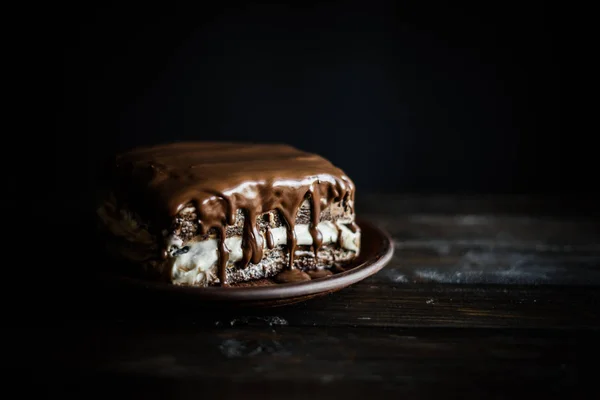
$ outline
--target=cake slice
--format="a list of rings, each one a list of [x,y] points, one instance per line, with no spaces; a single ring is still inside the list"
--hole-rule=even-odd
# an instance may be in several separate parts
[[[203,142],[183,142],[135,149],[117,156],[111,168],[106,193],[98,210],[102,231],[106,233],[106,242],[113,253],[141,267],[148,279],[162,279],[174,284],[199,286],[237,284],[267,278],[280,282],[300,281],[329,275],[332,268],[340,270],[357,256],[360,250],[360,228],[355,224],[354,203],[354,184],[342,171],[320,156],[302,151],[286,145]]]

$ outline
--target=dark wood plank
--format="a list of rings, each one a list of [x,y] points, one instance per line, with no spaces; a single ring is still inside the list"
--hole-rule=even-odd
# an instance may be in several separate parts
[[[113,288],[101,290],[96,293],[79,293],[76,305],[70,299],[64,309],[70,306],[70,313],[63,315],[64,319],[59,318],[54,313],[31,322],[27,317],[22,323],[34,326],[43,320],[50,324],[62,324],[64,320],[70,321],[101,320],[135,320],[139,322],[168,326],[220,326],[266,324],[318,328],[344,326],[415,327],[442,327],[507,328],[528,329],[532,328],[575,329],[587,328],[596,330],[600,328],[600,290],[593,287],[470,285],[419,284],[405,284],[385,283],[378,277],[372,278],[334,294],[292,306],[280,308],[227,310],[213,304],[205,305],[192,298],[126,289],[122,292]]]
[[[478,215],[423,215],[419,214],[382,216],[368,213],[365,217],[388,231],[394,239],[396,250],[391,266],[378,275],[383,281],[400,283],[407,282],[524,284],[600,285],[600,223],[587,219],[520,216]]]
[[[83,382],[95,391],[105,389],[112,383],[141,383],[137,390],[152,388],[159,382],[164,384],[163,391],[153,392],[171,398],[182,393],[169,384],[176,381],[190,383],[189,394],[232,397],[247,396],[274,398],[323,398],[338,393],[354,398],[390,393],[422,396],[437,395],[465,396],[485,398],[518,393],[555,394],[572,394],[584,385],[583,363],[593,360],[598,350],[597,335],[583,332],[494,331],[487,330],[439,329],[434,330],[400,329],[331,328],[324,330],[289,327],[215,327],[211,329],[186,328],[174,331],[171,327],[153,328],[132,324],[82,324],[71,326],[72,330],[43,328],[37,330],[3,329],[3,337],[12,337],[15,343],[28,345],[32,351],[28,357],[19,352],[9,352],[3,359],[4,365],[31,376],[39,374],[68,377],[68,388],[75,388]],[[38,337],[45,337],[52,346],[46,346],[38,341]]]
[[[406,327],[415,326],[438,327],[511,327],[520,329],[541,328],[573,329],[582,328],[600,329],[600,317],[597,311],[600,304],[600,291],[596,289],[573,288],[517,287],[488,286],[408,285],[401,287],[375,284],[365,283],[332,296],[328,299],[320,299],[298,307],[304,309],[309,321],[327,321],[329,325],[376,326],[389,326]]]
[[[453,246],[442,256],[428,249],[412,249],[400,244],[390,266],[377,275],[376,280],[383,283],[430,283],[465,284],[502,284],[539,285],[544,284],[567,285],[600,285],[600,254],[594,254],[519,251],[499,248],[482,248],[471,246],[464,248]]]

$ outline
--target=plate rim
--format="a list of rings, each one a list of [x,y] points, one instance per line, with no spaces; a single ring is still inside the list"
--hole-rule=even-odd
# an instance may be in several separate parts
[[[326,277],[304,282],[287,283],[265,286],[224,287],[199,287],[174,285],[170,283],[155,281],[146,281],[142,279],[119,274],[115,272],[111,273],[113,279],[124,281],[139,287],[190,295],[212,301],[228,302],[233,301],[260,301],[279,300],[316,295],[323,293],[342,289],[360,281],[378,272],[388,264],[394,253],[394,242],[388,232],[373,223],[361,218],[355,220],[364,232],[365,227],[377,233],[382,241],[382,245],[373,256],[349,270]]]

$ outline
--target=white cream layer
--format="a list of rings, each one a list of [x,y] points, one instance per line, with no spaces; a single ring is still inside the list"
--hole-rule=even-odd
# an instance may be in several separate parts
[[[172,281],[177,284],[191,284],[204,282],[216,273],[216,266],[218,259],[218,242],[216,238],[202,241],[188,243],[189,250],[185,253],[175,256],[171,271]],[[360,243],[360,231],[354,232],[344,225],[328,221],[317,224],[317,229],[321,232],[323,239],[323,245],[333,243],[338,240],[338,226],[341,233],[340,244],[342,248],[359,253]],[[242,259],[242,236],[237,236],[225,239],[225,244],[229,251],[229,263],[233,263]],[[302,246],[312,245],[312,238],[307,224],[298,224],[294,228],[297,238],[297,245]],[[271,229],[274,246],[287,245],[287,228],[283,226]],[[266,240],[263,240],[263,246],[266,247]]]

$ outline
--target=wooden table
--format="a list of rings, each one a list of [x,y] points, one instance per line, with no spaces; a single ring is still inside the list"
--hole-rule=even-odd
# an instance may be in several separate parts
[[[393,261],[377,275],[333,295],[288,307],[259,310],[229,311],[203,308],[138,293],[125,293],[103,287],[63,285],[51,298],[51,310],[3,330],[5,335],[12,335],[14,348],[28,351],[11,351],[3,363],[13,371],[36,377],[53,389],[81,390],[84,395],[126,393],[141,398],[332,398],[399,397],[445,397],[500,398],[526,394],[538,396],[582,395],[597,367],[600,320],[600,230],[595,200],[588,198],[539,197],[363,195],[357,204],[360,215],[387,229],[396,241]]]

